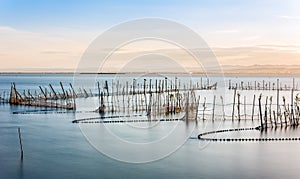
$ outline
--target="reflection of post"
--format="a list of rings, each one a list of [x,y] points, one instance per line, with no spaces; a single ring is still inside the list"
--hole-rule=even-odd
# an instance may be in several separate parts
[[[22,161],[23,159],[23,151],[22,140],[21,135],[20,128],[18,128],[18,132],[20,144],[21,158]]]

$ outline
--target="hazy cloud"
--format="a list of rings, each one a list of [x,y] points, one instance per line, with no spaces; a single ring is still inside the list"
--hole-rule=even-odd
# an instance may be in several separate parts
[[[289,16],[284,15],[280,16],[277,16],[282,19],[293,20],[300,20],[300,16]]]

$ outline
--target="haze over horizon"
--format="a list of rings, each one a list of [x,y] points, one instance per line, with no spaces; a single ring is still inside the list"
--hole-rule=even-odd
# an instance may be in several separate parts
[[[117,24],[134,19],[148,17],[167,19],[187,26],[200,35],[212,49],[220,65],[229,72],[233,72],[235,66],[265,66],[272,65],[280,67],[284,66],[289,69],[297,68],[300,63],[300,13],[297,9],[300,5],[300,1],[294,0],[281,1],[277,0],[257,0],[249,1],[228,0],[220,1],[216,0],[208,1],[201,0],[183,1],[130,1],[130,3],[121,1],[108,2],[94,1],[84,2],[75,0],[57,1],[33,1],[5,0],[0,2],[0,53],[1,64],[0,72],[37,72],[41,71],[48,72],[69,72],[75,70],[82,55],[91,42],[104,31]],[[121,53],[144,52],[155,52],[163,49],[171,53],[180,55],[177,49],[164,44],[158,47],[154,43],[149,46],[134,45],[125,47]],[[108,65],[102,72],[114,72],[119,70],[117,62],[113,67]],[[192,69],[193,64],[184,59],[187,69]],[[259,72],[276,73],[278,70],[264,69]],[[288,70],[283,73],[298,73],[297,70]]]

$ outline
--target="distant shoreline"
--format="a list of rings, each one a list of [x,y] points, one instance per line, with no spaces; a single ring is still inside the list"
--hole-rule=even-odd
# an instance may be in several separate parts
[[[75,72],[0,72],[0,75],[31,75],[29,74],[36,75],[65,75],[63,74],[69,75],[73,74],[80,75],[111,75],[122,74],[126,75],[145,74],[154,74],[152,75],[159,74],[176,74],[183,75],[188,73],[177,73],[173,72],[153,73],[144,73],[140,72],[124,73],[116,73],[110,72],[112,73],[107,72],[101,73],[93,73],[85,72],[81,73]],[[202,72],[193,72],[189,74],[192,75],[215,75],[234,76],[300,76],[300,70],[299,73],[254,73],[238,73],[232,72],[216,73],[210,72],[206,73]]]

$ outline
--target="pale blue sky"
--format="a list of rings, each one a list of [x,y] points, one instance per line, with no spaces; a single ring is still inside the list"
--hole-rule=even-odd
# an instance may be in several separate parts
[[[40,58],[46,59],[49,58],[51,63],[58,66],[60,60],[67,59],[66,55],[64,56],[48,56],[43,55],[39,56],[36,54],[45,51],[66,51],[70,49],[68,53],[70,59],[79,59],[80,55],[91,41],[98,35],[105,30],[119,23],[133,19],[147,17],[154,17],[170,19],[186,25],[197,32],[207,41],[208,45],[214,48],[226,48],[247,47],[256,48],[263,45],[273,49],[276,46],[281,46],[275,50],[300,46],[300,1],[294,0],[197,0],[150,0],[152,1],[134,0],[101,1],[93,0],[88,1],[76,0],[0,0],[0,58],[13,60],[3,68],[8,68],[16,63],[20,63],[19,56],[24,56],[29,59]],[[235,65],[233,59],[237,59],[238,55],[233,58],[225,57],[223,53],[216,51],[216,55],[220,55],[220,60],[225,59],[224,64],[231,65]],[[247,65],[251,65],[251,63],[239,59],[239,64]],[[294,55],[291,64],[300,63],[296,61]],[[250,55],[248,54],[237,54],[243,57]],[[269,63],[271,59],[266,60],[261,63]],[[25,43],[28,49],[22,49]],[[299,52],[298,48],[292,52]],[[14,53],[19,50],[19,54]],[[231,55],[235,55],[235,50]]]
[[[135,18],[148,17],[158,17],[171,19],[185,24],[193,28],[201,30],[201,28],[213,30],[231,28],[237,28],[241,26],[245,26],[251,28],[264,28],[272,30],[278,25],[282,24],[278,18],[280,16],[299,16],[298,2],[294,0],[253,0],[249,1],[237,0],[190,0],[186,1],[180,0],[153,0],[149,1],[137,0],[121,1],[123,0],[111,1],[100,1],[94,0],[90,1],[74,0],[25,0],[0,0],[0,26],[9,26],[18,29],[33,31],[37,31],[49,28],[57,27],[81,29],[105,29],[117,23]]]

